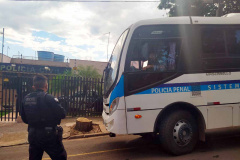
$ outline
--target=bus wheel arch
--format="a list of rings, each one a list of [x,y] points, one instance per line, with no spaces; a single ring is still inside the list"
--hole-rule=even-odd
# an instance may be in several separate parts
[[[154,132],[157,133],[158,133],[158,126],[163,119],[164,119],[166,115],[168,115],[177,110],[184,110],[189,112],[195,117],[198,127],[199,136],[199,140],[204,141],[205,141],[205,132],[206,126],[204,118],[202,114],[199,109],[195,106],[189,103],[185,102],[177,102],[170,104],[163,109],[158,115],[154,125]]]

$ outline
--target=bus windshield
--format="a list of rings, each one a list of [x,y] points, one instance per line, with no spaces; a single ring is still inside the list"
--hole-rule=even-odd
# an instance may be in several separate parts
[[[114,49],[109,61],[106,69],[105,70],[104,86],[104,90],[105,94],[109,91],[111,87],[114,83],[117,77],[119,62],[123,46],[127,35],[129,30],[126,30],[120,37]]]

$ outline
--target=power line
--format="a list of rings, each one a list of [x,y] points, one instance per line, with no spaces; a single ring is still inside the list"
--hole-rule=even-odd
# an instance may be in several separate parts
[[[139,2],[137,3],[141,2],[139,3],[144,2],[160,2],[160,0],[150,0],[152,1],[142,0],[143,1],[139,0],[141,1],[137,0],[138,1],[130,0],[112,0],[114,1],[108,0],[98,0],[100,1],[96,0],[10,0],[13,1],[49,1],[64,2],[98,2],[103,3],[101,2],[107,3],[124,2],[124,3],[129,2]]]

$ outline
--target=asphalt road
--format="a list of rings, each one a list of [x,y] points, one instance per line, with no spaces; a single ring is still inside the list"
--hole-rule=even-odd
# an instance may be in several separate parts
[[[166,153],[160,148],[158,143],[144,139],[139,136],[130,135],[124,136],[118,136],[113,138],[106,136],[72,140],[65,140],[64,144],[67,151],[69,160],[110,160],[149,160],[147,159],[156,160],[162,159],[189,160],[207,160],[211,159],[216,160],[240,160],[240,131],[229,134],[221,133],[218,134],[214,133],[208,134],[207,142],[198,144],[194,152],[186,155],[180,156],[175,157]],[[0,160],[28,160],[28,145],[19,145],[21,146],[7,147],[0,148]],[[48,155],[44,154],[43,160],[50,159]]]

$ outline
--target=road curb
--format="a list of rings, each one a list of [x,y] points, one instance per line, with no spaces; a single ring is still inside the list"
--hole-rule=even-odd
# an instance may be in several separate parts
[[[109,133],[93,133],[95,134],[91,134],[77,135],[71,136],[67,138],[67,140],[74,139],[84,138],[93,137],[102,136],[109,135]]]
[[[62,138],[65,140],[78,139],[82,138],[95,137],[109,135],[109,133],[93,133],[95,134],[90,134],[76,135],[65,138]],[[10,147],[22,145],[26,144],[30,144],[28,142],[24,142],[24,143],[15,144],[11,145],[4,145],[0,146],[0,148],[5,147]]]
[[[20,145],[28,144],[28,142],[23,142],[25,143],[21,143],[9,145],[4,145],[0,146],[0,148],[7,147],[19,146]]]

